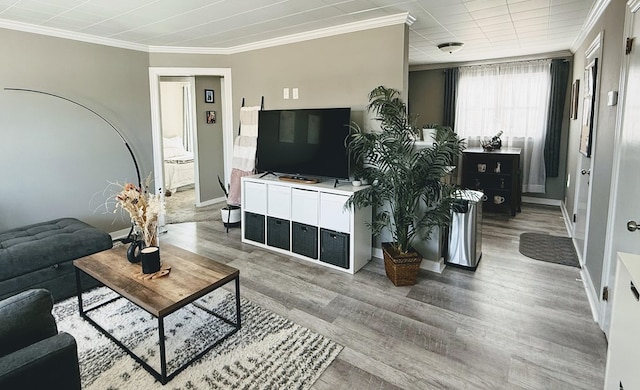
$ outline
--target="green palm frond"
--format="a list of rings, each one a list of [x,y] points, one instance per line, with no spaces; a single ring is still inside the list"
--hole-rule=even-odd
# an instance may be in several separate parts
[[[418,235],[424,239],[428,238],[434,227],[446,225],[449,221],[453,194],[456,188],[441,182],[442,177],[446,175],[450,166],[455,165],[463,148],[462,142],[451,128],[438,126],[434,144],[429,147],[421,149],[415,147],[415,128],[410,122],[405,104],[400,100],[398,90],[381,86],[371,91],[367,108],[379,122],[381,131],[368,133],[363,131],[356,123],[352,124],[347,146],[359,167],[359,175],[370,183],[369,187],[352,195],[347,204],[361,207],[372,206],[377,210],[370,226],[373,233],[377,235],[385,228],[389,229],[397,249],[402,252],[409,250],[413,241]]]

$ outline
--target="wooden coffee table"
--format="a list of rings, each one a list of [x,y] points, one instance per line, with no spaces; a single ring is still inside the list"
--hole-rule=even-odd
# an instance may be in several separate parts
[[[171,273],[159,279],[141,280],[132,275],[142,270],[140,264],[131,264],[126,257],[127,246],[121,246],[78,259],[74,261],[80,315],[124,350],[158,380],[164,385],[188,366],[203,356],[207,352],[240,329],[241,325],[239,287],[239,270],[169,244],[163,244],[160,248],[162,265],[171,265]],[[236,321],[234,322],[202,307],[196,306],[233,326],[233,329],[196,356],[170,374],[167,373],[164,327],[164,317],[189,304],[231,281],[235,281]],[[149,365],[87,315],[91,311],[124,297],[158,319],[160,359],[160,373]],[[80,273],[81,271],[91,276],[117,293],[118,297],[85,310],[82,302]]]

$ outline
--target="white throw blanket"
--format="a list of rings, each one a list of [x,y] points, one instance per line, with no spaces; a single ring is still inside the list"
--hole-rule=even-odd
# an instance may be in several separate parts
[[[258,113],[262,107],[255,106],[253,107],[242,107],[240,113],[240,135],[235,139],[234,144],[232,166],[230,181],[230,188],[227,203],[231,205],[241,205],[241,177],[250,175],[255,172],[255,160],[257,147],[258,125]]]

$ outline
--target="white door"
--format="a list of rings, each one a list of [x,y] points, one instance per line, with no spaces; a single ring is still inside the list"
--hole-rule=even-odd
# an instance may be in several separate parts
[[[611,219],[607,231],[607,246],[605,250],[605,260],[602,283],[613,292],[616,263],[616,253],[620,251],[631,253],[640,254],[640,229],[631,232],[627,225],[631,220],[630,225],[637,221],[640,227],[640,96],[640,51],[639,43],[640,19],[636,12],[640,6],[640,0],[632,3],[627,14],[626,26],[627,36],[636,38],[631,53],[623,58],[623,65],[627,60],[626,79],[621,88],[622,94],[619,108],[619,135],[616,141],[616,153],[617,159],[614,163],[612,192],[610,210]],[[610,321],[611,299],[607,302],[603,301],[601,324],[602,329],[608,334]]]
[[[599,33],[586,52],[586,65],[582,82],[582,105],[583,109],[582,118],[582,131],[580,139],[580,152],[578,156],[574,210],[574,221],[573,238],[581,264],[585,264],[586,258],[587,238],[589,225],[591,202],[591,173],[595,159],[595,148],[587,145],[595,145],[597,124],[596,122],[598,109],[597,100],[599,85],[598,59],[601,54],[601,45],[602,37]],[[592,129],[593,133],[588,132]]]

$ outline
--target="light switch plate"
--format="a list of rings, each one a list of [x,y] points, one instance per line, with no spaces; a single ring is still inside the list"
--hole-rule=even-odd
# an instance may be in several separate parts
[[[293,88],[292,91],[293,99],[297,99],[299,98],[298,89],[299,88]]]
[[[289,99],[289,88],[284,88],[283,91],[283,99]]]
[[[607,104],[609,106],[614,106],[617,104],[618,92],[616,91],[609,91],[607,97],[608,95]]]

